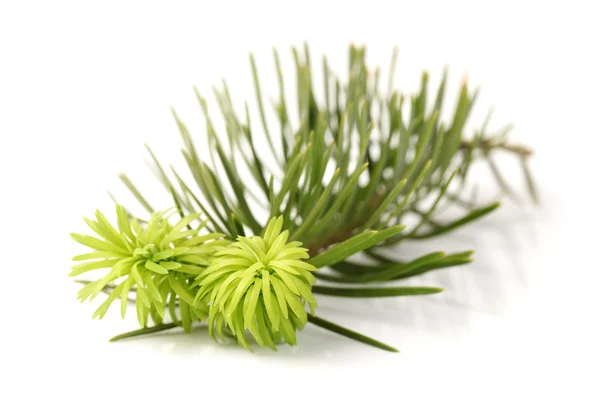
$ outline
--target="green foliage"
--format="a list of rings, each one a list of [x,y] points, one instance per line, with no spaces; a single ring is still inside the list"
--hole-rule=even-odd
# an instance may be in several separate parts
[[[264,236],[238,237],[237,241],[216,253],[213,262],[196,280],[199,287],[195,300],[201,304],[208,303],[210,307],[208,322],[210,336],[216,339],[215,328],[218,335],[223,339],[223,327],[228,327],[243,347],[250,348],[243,335],[246,329],[250,332],[260,346],[267,346],[276,351],[275,345],[282,337],[290,345],[296,345],[295,331],[303,328],[307,321],[307,315],[304,304],[308,304],[313,315],[317,303],[311,292],[311,286],[317,280],[311,273],[316,267],[301,260],[309,258],[307,250],[301,247],[301,242],[288,242],[289,231],[282,231],[283,217],[271,219],[265,231]]]
[[[493,135],[487,131],[488,119],[471,135],[464,129],[476,99],[478,90],[470,90],[466,81],[462,82],[451,121],[443,122],[440,117],[445,102],[446,73],[431,98],[428,72],[423,74],[419,91],[410,97],[394,90],[384,94],[379,89],[379,68],[370,73],[365,60],[365,48],[351,46],[347,81],[341,81],[328,66],[327,59],[323,58],[324,86],[320,91],[314,87],[309,52],[292,49],[296,66],[298,121],[292,119],[283,86],[283,73],[276,51],[275,60],[280,91],[272,111],[265,107],[255,60],[250,58],[261,126],[252,125],[248,108],[243,119],[233,107],[228,86],[213,90],[223,119],[228,145],[222,146],[219,130],[211,118],[207,100],[196,90],[196,94],[206,121],[208,143],[214,158],[201,160],[190,132],[179,117],[174,115],[184,143],[183,154],[200,193],[196,193],[174,172],[174,180],[166,175],[152,152],[152,157],[160,172],[160,178],[166,188],[178,188],[176,195],[188,212],[206,211],[211,230],[225,232],[233,239],[239,233],[234,221],[235,217],[257,235],[265,228],[256,212],[266,204],[262,211],[272,217],[282,215],[293,239],[302,241],[314,255],[334,244],[370,229],[378,230],[400,225],[405,220],[416,217],[418,221],[409,229],[375,244],[379,246],[392,245],[402,240],[428,237],[457,228],[465,218],[470,221],[485,215],[491,205],[482,207],[465,196],[467,176],[471,166],[476,160],[486,160],[503,191],[511,192],[491,157],[500,152],[514,153],[523,161],[531,154],[529,149],[506,143],[508,127]],[[436,217],[450,204],[464,209],[464,214],[453,221],[439,222]],[[279,119],[277,133],[267,123],[269,110]],[[257,152],[256,145],[259,134],[267,140],[268,150]],[[536,192],[524,161],[524,171],[533,199]],[[241,175],[255,182],[242,182]],[[393,88],[392,73],[388,87]]]
[[[148,222],[143,228],[135,218],[130,220],[123,206],[116,205],[118,229],[115,229],[100,211],[96,211],[96,220],[85,219],[86,224],[101,238],[73,233],[70,237],[95,251],[73,257],[73,261],[86,261],[73,266],[70,276],[75,276],[98,269],[110,269],[104,277],[88,283],[80,290],[78,298],[83,302],[87,299],[91,300],[108,286],[112,288],[108,297],[94,313],[94,317],[102,318],[116,299],[121,298],[121,315],[125,316],[129,292],[135,289],[137,317],[141,326],[146,327],[149,314],[156,324],[162,324],[167,307],[174,321],[180,321],[183,326],[189,330],[193,321],[205,318],[208,312],[207,304],[195,302],[189,286],[193,279],[209,265],[215,253],[229,243],[221,234],[198,235],[207,222],[201,222],[197,229],[189,229],[188,225],[200,218],[200,214],[193,214],[181,219],[174,225],[169,224],[167,212],[152,213]],[[175,312],[176,303],[180,308],[180,319]]]
[[[293,48],[296,84],[295,102],[286,96],[284,75],[277,50],[273,52],[279,91],[272,109],[267,108],[256,61],[250,58],[259,124],[252,123],[250,109],[247,103],[242,118],[234,107],[227,83],[213,92],[225,126],[214,124],[206,97],[194,90],[206,123],[209,158],[201,159],[194,139],[183,121],[173,112],[184,146],[182,152],[194,182],[189,185],[178,171],[165,169],[148,147],[158,179],[170,194],[181,215],[188,214],[176,227],[179,236],[168,244],[173,252],[180,247],[191,249],[180,257],[201,257],[188,242],[196,240],[197,230],[184,231],[183,227],[198,219],[213,242],[198,244],[212,251],[202,260],[183,262],[175,252],[169,262],[182,264],[182,268],[156,268],[145,263],[154,256],[144,239],[131,255],[126,243],[118,257],[99,253],[99,263],[113,268],[120,258],[143,257],[124,262],[142,270],[135,301],[157,315],[155,327],[147,328],[143,310],[140,321],[145,328],[118,336],[117,340],[183,325],[188,331],[192,320],[208,314],[211,336],[234,335],[242,346],[249,347],[243,334],[247,329],[259,345],[271,347],[281,338],[290,344],[296,343],[295,332],[308,322],[350,338],[391,351],[396,349],[305,312],[304,303],[312,309],[316,304],[311,293],[347,297],[373,297],[435,294],[442,290],[434,287],[378,287],[379,282],[395,281],[441,269],[470,263],[472,251],[450,254],[435,252],[411,260],[383,257],[378,249],[405,241],[425,239],[453,231],[494,211],[500,203],[479,204],[470,192],[469,172],[476,161],[487,163],[502,192],[516,197],[493,158],[502,152],[518,156],[531,198],[537,202],[535,187],[526,161],[532,153],[527,148],[507,142],[509,127],[492,134],[488,129],[489,117],[472,133],[465,129],[478,93],[462,82],[450,121],[441,120],[446,94],[446,72],[432,94],[429,89],[429,74],[424,71],[418,92],[409,96],[394,89],[393,78],[398,53],[393,55],[386,92],[380,89],[380,70],[367,68],[365,48],[350,46],[347,80],[340,79],[330,68],[326,56],[322,61],[323,88],[315,88],[309,51],[306,45],[302,51]],[[129,287],[111,284],[122,272],[119,267],[116,272],[83,288],[83,298],[92,297],[105,288],[111,288],[108,303]],[[155,303],[165,309],[160,283],[170,294],[173,323],[164,324]],[[152,213],[153,207],[126,175],[120,177],[145,210]],[[360,264],[348,258],[361,252],[373,262]],[[153,213],[145,230],[158,233],[156,217]],[[340,284],[334,287],[313,285],[315,278]],[[441,216],[450,206],[459,212],[452,219]],[[120,239],[106,228],[109,242]],[[272,112],[278,121],[274,127],[268,122]],[[120,209],[119,222],[127,218],[124,209]],[[259,135],[267,145],[258,149]],[[330,272],[310,272],[327,266]],[[161,296],[153,296],[153,283]],[[175,307],[180,307],[180,320],[175,314]]]

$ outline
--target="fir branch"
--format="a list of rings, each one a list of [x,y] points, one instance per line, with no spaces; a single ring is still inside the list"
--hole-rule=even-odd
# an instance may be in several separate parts
[[[256,133],[247,102],[243,119],[234,108],[226,82],[213,92],[225,126],[214,124],[209,103],[195,88],[195,93],[205,120],[210,159],[201,159],[194,138],[176,112],[172,113],[184,144],[182,154],[196,186],[188,184],[176,170],[165,171],[157,156],[147,146],[158,181],[168,190],[181,219],[174,227],[157,212],[125,174],[119,177],[150,215],[147,223],[141,223],[118,205],[118,231],[100,214],[88,223],[102,239],[73,235],[74,239],[98,251],[75,259],[99,259],[73,267],[76,274],[99,268],[112,268],[104,278],[88,283],[79,294],[84,299],[105,291],[110,295],[95,314],[101,317],[119,294],[124,305],[133,289],[141,329],[116,338],[138,336],[181,325],[188,333],[193,322],[207,317],[212,337],[228,334],[250,349],[244,336],[247,329],[259,345],[274,348],[279,339],[295,345],[295,333],[308,321],[342,335],[388,350],[396,349],[306,313],[303,306],[316,307],[312,293],[350,297],[372,297],[435,294],[442,290],[434,287],[377,287],[370,284],[392,281],[470,262],[472,251],[448,255],[436,251],[406,262],[380,256],[376,248],[448,233],[489,214],[500,204],[479,205],[474,199],[464,200],[470,181],[468,172],[476,161],[485,160],[503,192],[515,195],[491,155],[501,151],[519,160],[531,199],[539,200],[528,164],[532,151],[527,147],[507,141],[510,126],[491,135],[487,128],[491,112],[480,129],[470,134],[465,128],[479,91],[470,89],[466,81],[461,84],[452,118],[445,122],[439,117],[445,105],[447,70],[435,91],[433,106],[429,106],[429,73],[423,72],[419,90],[409,97],[393,88],[397,51],[393,52],[386,94],[379,91],[380,70],[367,67],[365,47],[350,46],[348,80],[341,80],[322,57],[323,88],[314,88],[311,55],[306,44],[302,49],[292,48],[297,83],[295,102],[288,102],[279,53],[273,51],[279,93],[272,109],[266,108],[257,65],[251,54],[250,63],[261,132],[265,137],[269,155],[257,147]],[[379,261],[375,266],[352,263],[347,258],[362,252]],[[444,209],[457,204],[464,213],[449,222],[440,216]],[[348,285],[367,284],[362,287],[313,285],[315,277]],[[336,275],[310,271],[330,265]],[[268,125],[268,112],[275,112],[277,127]],[[172,324],[162,324],[166,310],[172,316]],[[289,111],[296,106],[299,118],[292,120]],[[156,326],[146,327],[149,314]],[[213,251],[215,246],[228,245],[226,249]],[[280,308],[274,308],[273,297],[277,298]],[[275,134],[279,136],[281,148],[276,146]],[[195,219],[202,225],[192,230]],[[415,215],[418,221],[405,226]],[[249,183],[241,176],[251,176]]]

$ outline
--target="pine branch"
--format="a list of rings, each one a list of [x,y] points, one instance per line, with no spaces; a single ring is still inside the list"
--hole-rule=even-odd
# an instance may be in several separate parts
[[[500,203],[482,204],[464,194],[472,185],[469,172],[475,161],[486,160],[491,174],[505,193],[516,198],[511,182],[504,176],[492,156],[500,151],[518,158],[531,199],[539,201],[528,161],[533,152],[528,148],[508,141],[510,126],[492,134],[488,129],[491,111],[480,128],[468,133],[466,127],[479,91],[470,89],[465,80],[461,85],[450,120],[440,118],[446,102],[446,70],[439,85],[430,93],[428,72],[422,74],[419,90],[410,97],[393,88],[397,51],[393,52],[386,93],[380,92],[380,69],[367,67],[365,47],[350,46],[348,78],[342,81],[322,57],[323,88],[313,87],[314,73],[307,44],[302,49],[292,48],[296,85],[295,101],[286,96],[284,73],[277,50],[273,52],[278,90],[272,109],[267,106],[255,58],[249,56],[259,125],[252,122],[247,102],[243,113],[235,109],[226,82],[212,91],[224,126],[216,125],[210,101],[194,89],[204,119],[209,158],[203,159],[197,149],[197,139],[173,110],[173,116],[183,142],[182,154],[194,182],[188,184],[175,169],[164,169],[156,154],[147,146],[155,174],[174,202],[173,212],[155,212],[149,201],[124,173],[119,177],[151,217],[142,221],[118,204],[116,229],[100,212],[87,224],[100,238],[73,233],[73,238],[94,251],[75,257],[74,261],[94,260],[75,265],[72,275],[105,268],[110,270],[103,278],[86,283],[80,291],[80,299],[92,299],[102,291],[109,295],[94,315],[101,318],[115,299],[120,296],[123,316],[132,292],[141,329],[118,336],[114,340],[147,334],[179,326],[189,332],[194,321],[207,320],[210,334],[216,341],[227,335],[236,338],[239,344],[250,349],[245,337],[247,331],[259,346],[275,349],[278,342],[296,343],[296,332],[309,322],[356,340],[391,351],[396,349],[314,316],[317,303],[312,293],[348,297],[377,297],[434,294],[443,290],[435,287],[376,287],[377,282],[393,281],[471,262],[471,251],[446,255],[436,251],[406,262],[379,255],[377,248],[449,233],[483,217],[498,208]],[[375,266],[351,262],[349,258],[363,252],[378,261]],[[456,205],[463,213],[450,222],[442,217],[443,210]],[[337,288],[315,284],[316,278],[343,284]],[[314,271],[327,265],[335,271],[334,275]],[[265,147],[258,146],[257,132],[265,136]],[[270,113],[274,113],[277,125],[269,125]],[[170,216],[179,215],[179,221],[173,225]],[[163,323],[167,311],[173,322]],[[297,108],[297,119],[288,111]],[[147,327],[150,316],[155,326]]]

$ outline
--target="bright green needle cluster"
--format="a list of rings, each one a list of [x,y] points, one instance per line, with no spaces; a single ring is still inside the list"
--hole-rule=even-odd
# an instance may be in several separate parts
[[[281,231],[284,222],[283,217],[270,219],[263,236],[238,237],[237,241],[216,253],[214,261],[196,280],[199,287],[196,297],[198,304],[208,303],[210,307],[208,323],[210,335],[216,340],[218,334],[223,339],[223,328],[227,327],[236,337],[239,344],[249,349],[244,333],[247,329],[261,347],[267,346],[276,351],[275,344],[283,339],[290,345],[296,345],[295,331],[303,328],[307,321],[306,303],[310,307],[312,315],[317,304],[310,290],[316,280],[312,273],[317,268],[301,260],[309,257],[307,249],[300,247],[301,243],[297,241],[288,242],[289,231]]]
[[[108,273],[104,277],[88,283],[80,290],[78,298],[82,301],[95,298],[100,292],[110,288],[110,295],[95,312],[94,317],[102,318],[115,300],[120,297],[121,301],[121,315],[125,316],[129,292],[135,290],[135,298],[138,321],[142,327],[146,327],[149,314],[156,325],[162,323],[167,307],[174,321],[181,321],[182,326],[189,330],[193,321],[205,318],[209,310],[205,304],[194,301],[194,295],[189,288],[190,284],[211,262],[215,253],[229,243],[220,233],[198,235],[207,222],[201,222],[197,229],[191,229],[190,224],[200,219],[200,214],[192,214],[180,219],[175,225],[171,225],[166,211],[153,213],[144,228],[136,218],[130,219],[124,207],[118,204],[116,208],[118,228],[113,227],[107,219],[100,211],[96,211],[96,220],[85,219],[86,224],[101,238],[73,233],[71,235],[74,240],[90,248],[95,251],[74,257],[73,261],[86,261],[73,267],[70,276],[76,276],[93,270],[108,269]],[[180,310],[180,317],[176,313],[176,305]]]

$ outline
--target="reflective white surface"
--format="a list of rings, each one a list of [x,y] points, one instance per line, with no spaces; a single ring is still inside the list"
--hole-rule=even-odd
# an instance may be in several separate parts
[[[599,63],[596,55],[598,31],[592,2],[407,2],[296,2],[292,3],[255,1],[246,3],[137,5],[106,2],[94,7],[78,2],[1,3],[0,8],[0,144],[2,272],[0,350],[0,399],[39,398],[184,398],[233,394],[267,398],[321,398],[327,395],[352,398],[378,394],[388,398],[537,398],[543,395],[580,399],[597,398],[598,333],[598,208],[597,204]],[[137,327],[133,312],[122,322],[115,309],[100,322],[90,320],[96,304],[80,306],[75,300],[76,286],[67,278],[71,257],[81,249],[69,240],[68,232],[85,230],[82,220],[97,208],[112,210],[107,188],[125,201],[132,201],[115,177],[125,170],[146,190],[159,189],[144,164],[143,142],[149,142],[165,160],[181,166],[178,135],[168,109],[172,104],[197,135],[204,126],[190,86],[195,83],[208,96],[211,86],[226,76],[235,98],[250,98],[251,83],[246,53],[254,50],[267,92],[275,87],[269,78],[271,44],[278,46],[292,72],[287,45],[310,41],[315,65],[321,52],[329,53],[331,65],[343,70],[348,40],[368,44],[371,63],[387,65],[393,44],[401,46],[397,83],[409,91],[418,86],[420,70],[428,67],[434,81],[445,64],[450,65],[450,90],[453,94],[464,71],[483,90],[471,122],[481,123],[489,105],[497,106],[492,126],[515,122],[514,140],[530,144],[537,152],[532,164],[544,205],[540,209],[508,203],[486,219],[440,239],[403,245],[395,251],[407,258],[435,250],[476,250],[475,263],[415,278],[412,282],[445,287],[443,294],[426,297],[359,300],[319,297],[319,315],[398,347],[401,354],[386,353],[309,326],[299,336],[298,347],[252,353],[234,346],[216,346],[199,326],[191,336],[175,332],[110,345],[109,336]],[[510,179],[521,180],[517,170],[507,164]],[[483,193],[494,195],[491,182],[482,186]],[[156,198],[169,203],[161,192]]]

